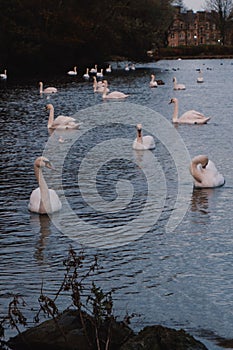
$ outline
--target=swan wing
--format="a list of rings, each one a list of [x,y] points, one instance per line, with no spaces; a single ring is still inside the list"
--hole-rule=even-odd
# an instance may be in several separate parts
[[[146,148],[147,149],[153,149],[155,148],[155,144],[154,139],[152,136],[148,135],[144,136],[143,137],[143,144]]]
[[[61,124],[53,125],[52,128],[55,129],[63,130],[72,129],[77,129],[81,126],[80,125],[79,123],[72,122],[70,122],[66,124]]]
[[[154,139],[152,136],[148,135],[147,136],[143,136],[143,140],[142,143],[138,142],[136,137],[133,143],[133,149],[138,150],[150,150],[155,148],[155,144]]]
[[[218,171],[214,163],[210,160],[209,160],[207,165],[205,169],[202,168],[201,164],[198,164],[197,168],[198,176],[197,177],[192,174],[194,178],[195,182],[195,187],[200,188],[207,188],[218,187],[224,185],[225,181],[225,180],[222,174],[218,172]]]
[[[186,112],[178,119],[196,119],[194,120],[199,119],[204,119],[208,118],[206,117],[202,114],[201,113],[194,110],[190,110]]]
[[[59,116],[54,120],[53,125],[62,124],[69,124],[71,122],[75,122],[75,119],[72,117],[60,115],[61,116]]]
[[[110,93],[105,97],[110,98],[125,98],[129,96],[130,95],[127,95],[121,92],[117,91],[114,91]]]
[[[51,87],[49,87],[45,89],[42,91],[45,93],[56,93],[58,91],[57,88]]]
[[[40,189],[39,187],[32,191],[30,198],[28,208],[31,212],[40,213],[41,195]],[[55,190],[49,189],[49,193],[51,206],[51,212],[55,212],[60,210],[62,207],[61,201],[60,200]]]
[[[62,207],[61,201],[60,200],[55,190],[49,189],[49,193],[51,206],[51,211],[54,212],[59,211]]]
[[[32,191],[32,192],[30,196],[29,205],[28,203],[28,208],[31,212],[35,212],[38,213],[39,211],[41,198],[40,189],[39,187]]]
[[[214,163],[210,160],[209,160],[207,165],[203,172],[204,173],[203,184],[206,187],[217,187],[222,186],[225,182],[225,180],[222,174],[218,172],[218,171]]]

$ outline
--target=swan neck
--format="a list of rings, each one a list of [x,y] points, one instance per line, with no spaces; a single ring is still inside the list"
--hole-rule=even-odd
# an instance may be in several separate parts
[[[39,185],[41,197],[40,202],[40,212],[43,213],[50,213],[51,211],[51,205],[50,201],[49,190],[46,182],[42,173],[42,169],[36,165],[34,165],[34,170],[37,181]]]
[[[178,120],[178,101],[175,101],[174,104],[173,118],[173,122],[177,122]]]
[[[40,92],[42,95],[43,91],[43,83],[42,82],[38,85],[40,85]]]
[[[193,160],[190,166],[190,172],[193,177],[198,183],[202,183],[202,179],[203,179],[201,171],[198,167],[198,163],[194,161]]]
[[[52,107],[50,107],[49,112],[48,127],[49,128],[51,128],[54,121],[54,108]]]
[[[137,142],[142,144],[143,143],[142,132],[143,131],[139,130],[137,132]]]
[[[107,83],[105,83],[104,86],[103,93],[103,97],[106,97],[107,95]]]

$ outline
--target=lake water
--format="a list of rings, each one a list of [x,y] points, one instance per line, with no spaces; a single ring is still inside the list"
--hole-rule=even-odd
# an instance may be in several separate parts
[[[217,337],[233,338],[232,324],[233,274],[232,198],[233,194],[232,119],[233,108],[232,89],[233,59],[218,60],[170,60],[136,65],[136,71],[125,72],[123,62],[120,67],[113,63],[113,72],[105,76],[108,80],[110,91],[119,90],[130,95],[125,101],[103,101],[101,94],[93,93],[92,80],[84,81],[80,71],[76,77],[67,76],[65,72],[59,77],[43,79],[44,86],[56,86],[59,92],[51,96],[40,96],[38,80],[17,81],[9,74],[8,80],[0,83],[0,99],[2,148],[0,208],[1,212],[0,257],[1,264],[0,279],[0,314],[5,316],[12,293],[20,293],[28,304],[24,311],[30,322],[35,314],[30,308],[36,309],[42,281],[47,294],[51,296],[57,291],[64,275],[63,261],[71,244],[77,252],[83,248],[88,262],[97,254],[102,268],[95,277],[96,283],[106,291],[114,289],[113,297],[115,314],[122,318],[126,312],[138,314],[132,321],[132,326],[136,331],[147,325],[160,324],[170,327],[183,328],[205,343],[209,349],[222,349],[214,343]],[[37,185],[33,168],[33,161],[42,154],[46,155],[53,163],[58,172],[45,171],[44,177],[51,188],[55,189],[61,199],[63,207],[60,212],[49,217],[30,213],[28,207],[30,193]],[[190,158],[199,154],[207,154],[227,180],[223,187],[214,189],[193,190],[191,177],[188,170]],[[171,121],[174,106],[168,104],[172,97],[179,98],[179,115],[191,108],[212,117],[207,125],[173,125]],[[47,103],[53,103],[56,115],[73,115],[81,124],[80,129],[48,133],[47,125],[48,113],[45,109]],[[145,135],[150,133],[155,139],[156,146],[153,151],[137,152],[132,149],[137,123],[142,123]],[[150,74],[155,73],[157,79],[162,79],[166,83],[153,89],[149,88]],[[173,91],[172,78],[186,85],[186,91]],[[198,74],[197,69],[202,69],[204,81],[201,85],[196,82]],[[58,303],[61,309],[70,304],[64,297]],[[58,142],[61,135],[65,142]]]

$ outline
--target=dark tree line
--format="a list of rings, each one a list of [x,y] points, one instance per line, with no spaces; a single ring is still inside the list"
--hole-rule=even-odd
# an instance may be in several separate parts
[[[115,56],[119,56],[137,60],[145,58],[147,49],[166,46],[166,32],[172,20],[173,9],[171,0],[76,0],[0,0],[0,70],[6,67],[18,73],[26,67],[34,73],[51,68],[57,70],[75,64],[85,65],[89,62],[94,62],[108,60]]]

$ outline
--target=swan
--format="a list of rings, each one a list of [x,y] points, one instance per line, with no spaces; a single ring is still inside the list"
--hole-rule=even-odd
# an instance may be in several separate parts
[[[173,89],[176,90],[185,90],[186,88],[184,84],[179,84],[178,85],[177,80],[175,76],[173,79]]]
[[[36,159],[34,163],[34,169],[35,175],[39,185],[40,186],[31,192],[30,199],[28,206],[28,209],[33,212],[40,214],[49,214],[61,210],[62,206],[61,202],[57,194],[54,190],[48,188],[47,184],[45,180],[42,172],[42,168],[46,167],[50,169],[54,170],[49,160],[42,156]]]
[[[91,74],[96,74],[97,72],[97,65],[95,65],[94,68],[91,68],[90,71]]]
[[[77,67],[75,66],[73,71],[71,70],[66,73],[69,75],[77,75]]]
[[[97,81],[96,76],[93,76],[93,88],[94,92],[103,93],[104,91],[104,89],[105,83],[101,81]],[[106,92],[109,92],[109,88],[108,89],[107,87]]]
[[[0,78],[5,80],[6,78],[7,80],[7,71],[5,68],[4,73],[0,74]]]
[[[186,112],[180,117],[178,119],[178,99],[176,98],[172,98],[169,103],[169,104],[174,103],[174,108],[173,117],[172,119],[173,123],[193,124],[206,124],[210,119],[210,117],[206,117],[202,114],[194,110],[190,110]]]
[[[104,80],[104,87],[103,96],[102,94],[103,99],[120,99],[127,98],[129,95],[123,93],[118,91],[114,91],[110,93],[107,93],[107,87],[108,85],[107,80]]]
[[[108,73],[111,73],[112,69],[110,63],[109,65],[106,69],[107,74]]]
[[[103,78],[103,69],[101,69],[100,72],[97,72],[96,75],[98,78]]]
[[[190,172],[194,179],[194,187],[199,188],[207,188],[218,187],[224,185],[225,181],[225,180],[222,174],[220,174],[216,168],[214,163],[210,160],[208,158],[206,155],[198,155],[192,159],[190,166]]]
[[[202,76],[202,72],[203,71],[199,70],[199,76],[197,78],[197,82],[200,83],[204,82],[203,75]]]
[[[130,67],[131,70],[136,70],[135,64],[132,64]]]
[[[142,136],[142,124],[137,124],[136,129],[137,127],[137,138],[134,140],[133,145],[133,149],[138,150],[147,150],[154,149],[155,147],[155,145],[154,138],[151,136],[150,135]]]
[[[151,80],[149,84],[149,85],[151,88],[156,87],[158,86],[157,81],[155,79],[155,75],[153,74],[151,74]]]
[[[127,64],[126,63],[125,70],[125,71],[129,71],[130,69],[129,65]]]
[[[54,117],[54,108],[52,104],[48,104],[46,107],[47,110],[49,110],[49,117],[47,127],[48,125],[48,129],[64,129],[62,130],[71,129],[75,129],[79,128],[80,125],[74,121],[77,121],[72,117],[59,115],[55,120]]]
[[[40,90],[40,94],[44,93],[47,94],[55,93],[57,92],[57,88],[53,87],[48,87],[45,89],[43,89],[43,83],[41,82],[39,82]]]
[[[88,80],[90,77],[89,72],[89,68],[86,68],[86,73],[83,74],[83,78]]]

